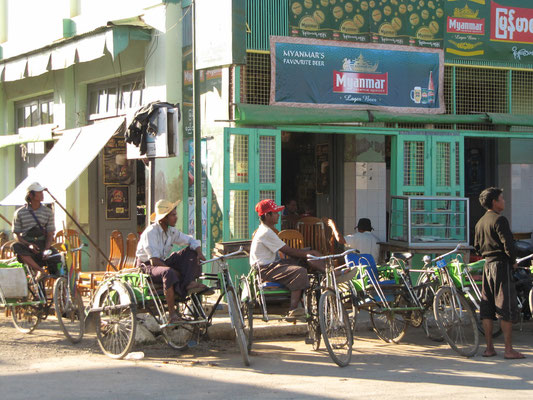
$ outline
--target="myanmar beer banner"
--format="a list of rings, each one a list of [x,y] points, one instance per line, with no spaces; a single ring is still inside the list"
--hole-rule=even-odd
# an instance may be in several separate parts
[[[272,84],[269,104],[287,106],[348,109],[370,109],[387,111],[429,113],[445,113],[443,97],[443,77],[444,59],[443,50],[396,46],[379,44],[367,44],[272,36],[271,41]]]
[[[461,59],[509,62],[525,64],[533,64],[533,1],[529,0],[447,0],[445,9],[447,18],[445,39],[446,59]]]
[[[289,36],[349,41],[404,45],[412,45],[421,47],[442,48],[443,44],[445,23],[444,14],[444,0],[289,0]]]

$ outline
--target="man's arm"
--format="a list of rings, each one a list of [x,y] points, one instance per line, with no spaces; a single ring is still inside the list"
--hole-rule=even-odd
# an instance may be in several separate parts
[[[507,218],[500,216],[497,220],[495,226],[497,232],[502,243],[504,247],[504,251],[509,258],[512,265],[516,264],[516,255],[513,236],[508,222]]]
[[[53,231],[51,232],[47,232],[45,247],[43,250],[46,250],[50,248],[54,240],[54,233]]]
[[[159,258],[155,257],[149,259],[150,263],[153,266],[167,266],[164,262],[164,261]]]
[[[344,237],[338,230],[335,223],[332,219],[327,219],[326,222],[327,225],[331,228],[333,236],[335,237],[335,239],[339,244],[344,245],[346,244],[346,241]]]
[[[308,254],[309,255],[319,256],[323,255],[319,252],[315,250],[307,250],[297,249],[290,247],[287,244],[280,249],[278,250],[289,256],[295,258],[301,258],[306,259]]]
[[[36,245],[31,243],[23,238],[21,233],[13,232],[13,236],[16,241],[26,246],[32,251],[37,254],[40,250]]]

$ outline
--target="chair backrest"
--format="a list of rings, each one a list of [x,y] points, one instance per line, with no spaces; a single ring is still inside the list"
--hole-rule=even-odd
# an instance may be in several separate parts
[[[379,276],[377,266],[375,260],[371,254],[366,254],[350,253],[345,256],[346,263],[352,262],[356,265],[365,265],[370,279],[371,283],[375,285],[379,280]]]
[[[126,252],[124,261],[121,269],[127,269],[136,267],[136,252],[138,241],[138,237],[136,233],[128,233],[126,240]]]
[[[279,232],[278,237],[286,243],[289,247],[297,249],[304,249],[304,239],[301,233],[297,230],[290,229],[286,229]],[[279,255],[283,258],[289,257],[282,253]]]
[[[9,240],[2,245],[0,249],[0,259],[8,259],[12,258],[16,256],[12,248],[12,246],[15,242],[15,240]]]
[[[316,218],[316,222],[308,222],[303,220],[307,218],[315,218],[313,217],[305,217],[300,220],[297,224],[297,229],[302,235],[304,239],[304,243],[305,247],[309,247],[313,250],[317,250],[323,254],[328,254],[328,251],[325,234],[325,228],[323,223],[320,219]]]
[[[81,246],[81,240],[79,234],[76,230],[66,229],[65,231],[63,230],[58,231],[55,236],[55,243],[67,243],[70,248],[77,248]],[[81,250],[73,254],[73,264],[75,271],[80,272],[81,270]]]
[[[109,272],[122,269],[124,258],[124,240],[121,232],[117,230],[113,230],[110,236],[110,241],[109,260],[113,263],[114,267],[108,263],[106,270]]]

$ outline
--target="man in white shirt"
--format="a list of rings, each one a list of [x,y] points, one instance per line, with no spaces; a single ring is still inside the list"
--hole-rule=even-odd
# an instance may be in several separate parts
[[[304,315],[306,311],[299,304],[304,290],[309,286],[309,282],[306,268],[300,265],[293,259],[281,259],[278,253],[280,251],[291,257],[306,260],[307,255],[322,256],[319,252],[312,250],[303,250],[291,248],[277,236],[274,230],[280,216],[279,212],[283,210],[285,206],[279,206],[269,198],[258,203],[255,208],[259,216],[261,223],[253,237],[250,252],[250,265],[259,265],[262,281],[277,282],[282,284],[291,291],[290,309],[286,319],[293,320]],[[312,269],[324,271],[326,266],[320,261],[307,261],[307,265]]]
[[[213,292],[208,287],[195,281],[201,275],[201,269],[198,260],[205,260],[201,247],[201,242],[181,232],[174,227],[177,221],[176,207],[179,202],[173,203],[166,200],[160,200],[156,203],[155,222],[144,230],[140,238],[136,251],[137,265],[141,267],[145,273],[150,274],[154,283],[162,283],[169,311],[170,323],[179,322],[179,317],[175,307],[175,293],[183,299],[191,292],[202,292],[206,294]],[[180,251],[169,254],[174,244],[182,246],[189,246]]]
[[[357,231],[354,234],[343,237],[338,231],[336,226],[332,220],[328,220],[328,225],[332,228],[335,238],[340,244],[344,244],[349,247],[357,250],[362,254],[371,254],[376,264],[378,263],[379,251],[378,239],[370,232],[373,230],[370,219],[366,218],[360,218],[356,227]]]

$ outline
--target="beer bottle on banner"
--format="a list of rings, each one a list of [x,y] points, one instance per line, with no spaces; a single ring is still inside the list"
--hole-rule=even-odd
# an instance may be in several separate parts
[[[431,70],[430,72],[428,84],[428,103],[430,104],[434,104],[435,102],[435,93],[433,81],[432,72]]]

